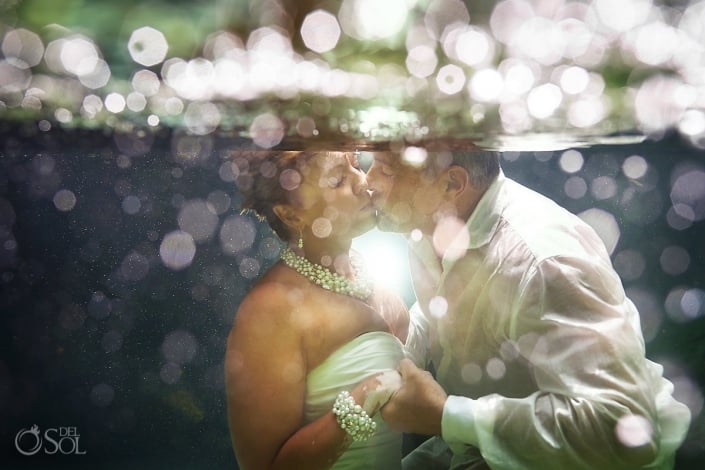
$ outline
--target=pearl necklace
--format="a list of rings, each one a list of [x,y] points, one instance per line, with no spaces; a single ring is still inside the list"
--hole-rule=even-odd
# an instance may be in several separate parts
[[[338,274],[319,264],[313,263],[304,257],[295,253],[291,249],[287,248],[281,252],[281,258],[285,264],[293,269],[317,285],[327,290],[346,295],[362,300],[369,298],[373,290],[371,281],[358,276],[362,271],[361,266],[353,264],[355,270],[355,274],[358,279],[352,281]]]

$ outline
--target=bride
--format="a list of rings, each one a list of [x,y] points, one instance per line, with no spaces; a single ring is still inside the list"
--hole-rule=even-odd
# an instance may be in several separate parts
[[[374,227],[376,217],[368,193],[366,179],[354,152],[292,151],[248,155],[249,173],[240,173],[239,186],[245,197],[243,207],[256,212],[288,246],[281,252],[281,259],[260,278],[239,306],[228,341],[225,364],[228,419],[235,456],[241,469],[401,468],[401,434],[391,431],[381,419],[379,410],[399,384],[397,365],[404,354],[402,345],[408,330],[408,312],[401,299],[372,285],[365,277],[358,259],[350,250],[352,239]]]

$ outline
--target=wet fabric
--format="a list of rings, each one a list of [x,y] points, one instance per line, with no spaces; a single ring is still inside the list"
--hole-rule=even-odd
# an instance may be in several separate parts
[[[500,174],[481,200],[465,226],[440,255],[431,238],[410,242],[410,258],[418,305],[412,333],[426,329],[431,333],[428,348],[440,382],[450,395],[443,414],[443,438],[458,455],[478,448],[491,468],[507,470],[534,468],[563,469],[671,468],[673,455],[685,436],[691,418],[688,409],[672,397],[672,384],[662,376],[662,366],[646,359],[638,311],[628,298],[602,241],[588,224],[548,199]]]
[[[385,332],[376,331],[366,333],[355,338],[338,349],[308,375],[305,404],[305,423],[313,421],[331,410],[336,397],[341,390],[352,390],[354,386],[367,377],[377,373],[396,369],[404,354],[401,342],[394,336]],[[342,469],[399,469],[401,464],[402,435],[389,429],[378,412],[373,418],[377,425],[377,430],[373,437],[363,442],[353,442],[332,468],[337,470]]]

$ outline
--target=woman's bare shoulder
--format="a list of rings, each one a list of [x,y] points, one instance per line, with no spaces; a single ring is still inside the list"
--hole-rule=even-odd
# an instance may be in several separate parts
[[[267,310],[275,309],[287,308],[290,303],[291,292],[297,288],[290,283],[277,279],[264,279],[254,285],[247,295],[243,298],[237,312],[248,311],[252,309],[267,308]]]
[[[236,311],[233,326],[233,334],[249,335],[258,332],[277,336],[296,332],[297,318],[300,312],[306,309],[302,306],[305,301],[301,286],[286,276],[276,275],[269,275],[257,282],[242,301]]]

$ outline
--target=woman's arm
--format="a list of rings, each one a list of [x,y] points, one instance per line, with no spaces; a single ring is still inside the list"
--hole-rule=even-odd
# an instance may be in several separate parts
[[[286,293],[282,297],[281,286],[258,287],[241,305],[228,342],[225,364],[228,418],[233,445],[239,465],[243,470],[252,469],[301,468],[322,469],[330,467],[347,447],[350,441],[346,433],[338,424],[332,410],[302,428],[307,370],[305,353],[302,349],[302,329],[297,327],[294,318],[295,307],[288,304]],[[363,403],[371,378],[354,389],[352,394],[357,403]]]

